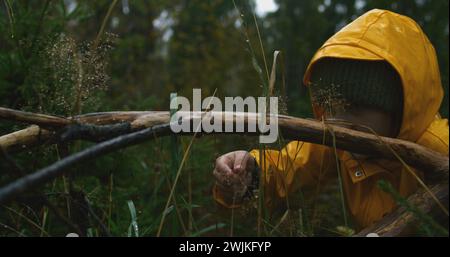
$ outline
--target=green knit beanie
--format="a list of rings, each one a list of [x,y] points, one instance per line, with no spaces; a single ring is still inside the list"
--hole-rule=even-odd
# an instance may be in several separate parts
[[[326,108],[335,105],[340,105],[345,108],[362,107],[370,107],[380,109],[390,114],[394,120],[397,130],[400,128],[403,110],[403,95],[401,79],[398,74],[390,64],[385,61],[373,61],[332,58],[323,58],[314,64],[310,81],[310,85],[313,101],[320,106]]]

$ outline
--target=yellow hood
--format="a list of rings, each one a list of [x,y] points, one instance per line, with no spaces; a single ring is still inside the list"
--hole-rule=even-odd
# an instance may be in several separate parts
[[[410,18],[385,10],[374,9],[366,13],[346,26],[325,42],[323,46],[318,50],[312,59],[306,71],[304,78],[305,85],[309,84],[310,75],[314,64],[320,59],[325,57],[344,58],[363,60],[384,60],[390,63],[400,75],[403,85],[404,103],[402,124],[398,138],[411,141],[416,141],[433,121],[438,112],[443,96],[443,92],[435,49],[419,26]],[[315,108],[316,116],[320,112]]]

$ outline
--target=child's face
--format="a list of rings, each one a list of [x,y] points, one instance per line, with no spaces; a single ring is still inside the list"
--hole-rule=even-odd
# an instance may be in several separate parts
[[[337,125],[365,132],[371,133],[372,132],[363,126],[372,128],[378,135],[383,136],[392,137],[396,137],[394,125],[391,116],[386,112],[371,108],[357,107],[358,108],[353,108],[334,110],[331,116],[328,112],[325,116],[325,120],[332,122],[335,120]],[[339,120],[346,121],[342,123],[339,123]]]

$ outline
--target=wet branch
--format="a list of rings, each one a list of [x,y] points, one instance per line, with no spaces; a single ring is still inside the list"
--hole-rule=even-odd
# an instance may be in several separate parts
[[[380,138],[370,134],[330,125],[325,125],[321,122],[280,115],[278,116],[279,130],[285,139],[302,141],[332,146],[334,137],[338,148],[358,153],[390,159],[396,159],[386,146],[389,145],[408,164],[424,171],[427,177],[437,179],[448,179],[448,157],[419,145],[398,139],[388,138]],[[107,138],[109,132],[113,130],[116,134],[147,126],[151,126],[128,134],[121,135],[88,148],[82,151],[62,159],[49,166],[22,178],[0,189],[0,203],[5,201],[29,189],[40,185],[62,174],[67,168],[80,163],[97,158],[108,153],[133,145],[139,144],[157,137],[173,134],[168,123],[151,127],[166,118],[161,118],[161,112],[154,115],[144,115],[145,119],[141,120],[142,116],[129,123],[119,124],[103,127],[94,127],[71,130],[75,131],[83,131],[81,135],[71,131],[71,138],[79,137],[96,141],[100,138]],[[230,121],[237,124],[237,118],[241,113],[221,113],[223,123]],[[191,122],[195,119],[201,119],[205,113],[186,113],[185,118]],[[248,123],[257,121],[257,115],[249,115],[244,122]],[[247,132],[246,135],[258,135],[258,132]],[[200,131],[197,135],[207,135]],[[322,141],[325,133],[326,142]],[[221,132],[214,132],[209,135]]]
[[[108,153],[160,137],[173,134],[169,124],[169,112],[122,112],[100,113],[81,115],[71,119],[60,118],[46,115],[36,115],[20,112],[6,115],[4,107],[0,111],[0,118],[35,124],[47,128],[43,130],[35,126],[0,137],[0,146],[4,149],[12,149],[20,143],[30,146],[43,138],[52,143],[81,139],[100,143],[57,161],[51,165],[28,175],[22,177],[0,189],[0,203],[8,202],[26,191],[31,190],[57,177],[74,165],[98,158]],[[278,115],[278,128],[284,139],[301,141],[332,146],[335,139],[337,148],[358,153],[389,159],[396,158],[389,149],[393,149],[407,164],[422,170],[429,181],[448,181],[449,161],[448,157],[417,144],[393,138],[380,137],[370,134],[323,123],[318,121]],[[385,236],[397,235],[415,218],[404,209],[400,208],[375,225],[362,231],[358,235],[364,235],[370,232],[375,232]],[[247,113],[214,113],[214,118],[220,117],[223,131],[225,122],[232,122],[235,127],[238,122],[245,122],[244,127],[257,121],[257,114]],[[428,194],[421,190],[407,199],[425,211],[429,210],[434,203]],[[440,200],[448,197],[448,183],[433,185],[432,190]],[[213,113],[191,113],[182,114],[183,119],[192,123],[194,119],[201,119]],[[225,132],[204,133],[200,131],[197,136],[210,135]],[[258,136],[259,132],[247,132],[244,134]],[[23,137],[14,137],[22,132]],[[238,120],[243,114],[246,119]],[[194,133],[178,133],[185,135]]]

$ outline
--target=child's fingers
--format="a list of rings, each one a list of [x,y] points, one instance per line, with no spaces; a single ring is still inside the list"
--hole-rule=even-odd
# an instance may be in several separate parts
[[[244,151],[237,151],[236,153],[235,151],[234,163],[233,172],[236,173],[241,173],[245,171],[247,167],[246,168],[249,158],[250,158],[250,154],[248,152]]]
[[[216,168],[215,170],[214,168],[213,174],[215,178],[217,183],[222,185],[225,186],[230,187],[232,183],[230,177],[230,173],[225,173],[220,171]]]
[[[216,159],[215,166],[215,170],[220,173],[229,174],[232,172],[233,164],[233,160],[228,155],[224,155]]]

